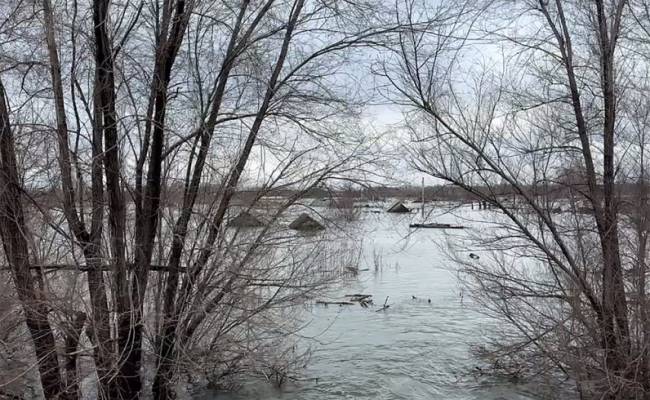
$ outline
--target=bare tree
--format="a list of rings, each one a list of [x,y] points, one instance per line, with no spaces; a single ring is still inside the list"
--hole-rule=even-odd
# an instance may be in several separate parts
[[[455,253],[483,305],[512,327],[497,346],[499,356],[513,360],[511,370],[540,367],[562,372],[575,381],[583,398],[647,398],[649,392],[647,376],[647,344],[644,339],[645,313],[645,211],[647,207],[644,158],[645,117],[638,99],[645,95],[645,48],[635,35],[644,34],[638,18],[648,8],[625,1],[500,1],[435,7],[425,2],[397,2],[397,19],[415,28],[400,34],[397,47],[377,71],[392,83],[396,100],[413,111],[407,128],[413,139],[409,148],[413,167],[461,188],[492,205],[498,211],[487,218],[495,225],[463,245],[486,250],[480,261]],[[419,16],[434,14],[447,17],[444,24],[423,26]]]
[[[2,94],[2,191],[3,245],[34,347],[46,399],[83,396],[82,376],[97,374],[97,398],[138,399],[146,389],[142,368],[144,362],[154,370],[152,389],[155,399],[172,399],[181,372],[219,370],[215,377],[254,363],[254,347],[263,345],[259,332],[274,329],[288,336],[299,327],[281,322],[315,294],[339,280],[332,242],[319,235],[302,237],[286,229],[287,212],[296,209],[305,193],[325,182],[373,175],[370,165],[378,158],[356,125],[363,100],[344,68],[355,60],[353,49],[378,45],[378,38],[393,29],[375,17],[382,4],[308,1],[246,0],[234,2],[168,0],[114,2],[99,0],[88,3],[46,0],[3,5],[1,74],[12,83]],[[261,214],[265,226],[252,231],[227,227],[228,220],[243,210]],[[252,201],[239,197],[244,186],[255,187]],[[95,366],[80,362],[77,354],[88,355]],[[258,332],[243,342],[242,334]],[[21,158],[35,162],[18,164]]]

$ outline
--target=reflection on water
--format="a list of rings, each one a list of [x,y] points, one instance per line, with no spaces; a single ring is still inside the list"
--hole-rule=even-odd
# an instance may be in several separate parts
[[[466,298],[462,301],[453,269],[437,245],[445,241],[445,232],[435,229],[408,230],[408,222],[419,218],[414,215],[401,215],[381,214],[364,214],[360,223],[364,230],[364,256],[362,268],[367,268],[340,293],[367,293],[373,295],[375,305],[367,309],[357,306],[314,306],[308,313],[308,326],[303,334],[315,337],[313,356],[302,380],[279,392],[264,384],[248,384],[235,394],[207,394],[206,399],[303,399],[307,400],[348,399],[533,399],[530,389],[510,382],[493,380],[481,375],[476,361],[469,353],[470,345],[482,342],[482,336],[494,328],[488,318],[476,312]],[[460,222],[450,215],[436,218],[437,222]],[[390,307],[387,311],[376,312],[388,295]],[[375,271],[377,258],[381,258],[380,268]]]

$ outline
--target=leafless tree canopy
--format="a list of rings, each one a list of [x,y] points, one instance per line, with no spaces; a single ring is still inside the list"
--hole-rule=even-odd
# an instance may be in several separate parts
[[[397,18],[418,28],[399,34],[399,44],[375,71],[390,81],[392,97],[410,110],[408,122],[411,162],[416,169],[459,187],[492,205],[496,211],[485,218],[493,223],[479,236],[455,248],[466,278],[482,304],[512,327],[483,350],[495,357],[500,368],[516,373],[550,371],[571,378],[583,398],[647,398],[650,394],[650,336],[647,303],[648,184],[645,151],[648,108],[648,13],[650,5],[643,1],[498,0],[439,6],[424,2],[404,2]],[[450,15],[445,24],[417,25],[429,14]],[[467,247],[486,251],[480,260],[467,258]]]
[[[335,250],[336,237],[298,236],[288,229],[287,210],[298,207],[303,194],[316,186],[344,179],[373,178],[373,139],[361,134],[358,116],[366,95],[346,66],[363,61],[353,49],[377,47],[388,26],[379,19],[382,2],[286,0],[199,1],[195,0],[91,1],[4,1],[0,7],[0,232],[4,249],[2,264],[7,266],[17,295],[3,300],[3,338],[15,337],[13,351],[25,353],[27,364],[2,378],[3,394],[22,396],[21,378],[33,366],[39,373],[33,395],[51,399],[89,397],[133,400],[150,391],[159,399],[174,398],[174,386],[185,373],[200,374],[219,385],[228,374],[262,365],[255,370],[282,382],[287,370],[275,359],[296,327],[295,308],[338,280],[337,269],[355,264],[356,252]],[[227,228],[227,221],[241,211],[257,214],[264,226],[254,229]],[[241,196],[242,189],[254,187],[253,196]]]
[[[644,0],[482,0],[462,1],[186,0],[19,0],[0,3],[0,232],[4,272],[12,280],[2,290],[0,339],[8,346],[2,365],[1,394],[71,399],[87,396],[111,399],[136,399],[151,391],[156,399],[170,399],[182,377],[200,375],[220,386],[236,371],[257,372],[282,384],[291,366],[305,362],[306,354],[296,354],[289,334],[298,329],[297,307],[336,282],[356,257],[355,249],[337,249],[336,234],[299,235],[287,229],[292,211],[304,211],[301,200],[310,190],[332,183],[351,196],[353,188],[339,183],[376,178],[383,140],[364,132],[359,117],[367,99],[376,91],[404,110],[409,165],[491,206],[485,212],[486,228],[450,248],[481,305],[509,326],[478,352],[494,361],[495,369],[518,375],[544,373],[569,379],[582,398],[650,399],[650,320],[646,279],[650,222],[645,129],[649,127],[650,3]],[[356,219],[352,198],[341,195],[337,206],[340,221]],[[256,221],[253,228],[228,224],[237,214]],[[38,383],[29,392],[20,388],[31,369]],[[279,360],[277,351],[286,351],[291,360]],[[481,257],[466,257],[469,248]]]

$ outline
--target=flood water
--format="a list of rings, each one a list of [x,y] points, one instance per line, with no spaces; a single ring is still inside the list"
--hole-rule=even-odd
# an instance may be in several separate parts
[[[364,213],[359,222],[364,231],[362,269],[368,269],[349,281],[340,293],[371,293],[375,304],[368,309],[358,306],[314,306],[307,311],[304,335],[314,337],[312,358],[301,380],[280,391],[262,383],[247,383],[238,393],[212,394],[205,398],[234,400],[245,399],[283,400],[376,399],[541,399],[538,388],[485,376],[477,369],[482,363],[470,354],[470,346],[483,342],[484,335],[497,328],[493,321],[476,310],[466,295],[461,300],[461,289],[453,266],[438,246],[448,239],[449,234],[463,234],[463,230],[447,231],[436,229],[408,229],[409,221],[420,221],[415,213],[409,215]],[[436,222],[459,222],[471,229],[479,229],[480,225],[451,215],[435,217]],[[388,295],[390,309],[376,313]],[[466,210],[460,212],[471,219],[477,219],[476,212]]]

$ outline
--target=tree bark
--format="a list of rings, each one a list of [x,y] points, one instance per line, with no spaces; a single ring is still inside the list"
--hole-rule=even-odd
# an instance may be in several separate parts
[[[94,343],[95,362],[99,379],[98,395],[102,398],[109,395],[112,358],[110,343],[110,318],[104,278],[100,268],[94,268],[102,265],[100,245],[103,221],[103,185],[101,169],[103,164],[103,151],[101,143],[101,131],[94,127],[93,134],[92,189],[92,215],[91,230],[89,234],[81,221],[74,203],[75,193],[72,181],[67,123],[61,74],[61,69],[55,37],[53,10],[49,0],[43,0],[45,19],[45,30],[54,98],[57,127],[58,160],[61,176],[63,199],[63,212],[74,235],[81,245],[87,264],[90,268],[88,272],[88,286],[91,303],[91,330]],[[95,111],[95,120],[102,117]]]
[[[108,32],[108,16],[109,0],[94,0],[93,5],[93,14],[95,45],[95,117],[94,129],[102,133],[104,144],[104,171],[106,179],[106,189],[108,196],[108,215],[110,230],[110,244],[113,272],[113,286],[117,319],[117,339],[118,363],[121,367],[121,371],[118,375],[114,387],[122,398],[135,398],[140,391],[139,376],[139,369],[125,370],[132,347],[133,329],[132,323],[139,323],[133,320],[129,295],[125,254],[126,208],[125,199],[120,181],[121,175],[120,145],[116,126],[117,120],[115,105],[115,84],[113,58],[113,50]]]
[[[171,384],[173,380],[175,339],[177,320],[175,303],[179,280],[179,267],[190,217],[197,197],[204,165],[207,155],[228,78],[234,63],[234,53],[241,26],[249,1],[246,0],[242,3],[237,21],[233,29],[221,70],[213,99],[210,116],[205,126],[201,128],[199,152],[190,181],[186,183],[181,214],[175,224],[169,259],[170,272],[167,276],[164,293],[163,322],[157,344],[158,362],[152,390],[156,399],[163,400],[174,398],[174,393]],[[188,171],[192,166],[188,165]]]
[[[80,338],[86,319],[86,314],[82,312],[75,312],[67,327],[65,334],[65,359],[66,385],[67,397],[71,399],[73,398],[77,399],[81,398],[81,396],[77,371],[77,352]]]
[[[153,104],[153,121],[147,121],[146,131],[151,132],[151,145],[146,184],[143,195],[137,200],[143,202],[137,216],[135,258],[131,292],[133,312],[131,319],[135,324],[131,337],[133,341],[122,368],[124,376],[134,376],[140,369],[142,348],[142,321],[144,297],[147,289],[149,269],[151,262],[160,211],[160,205],[163,153],[165,138],[164,124],[168,99],[168,88],[171,78],[171,72],[188,25],[193,3],[180,0],[175,3],[171,23],[171,30],[167,31],[169,20],[166,10],[163,19],[163,30],[159,36],[154,71],[150,104]],[[129,377],[129,398],[137,398],[141,387],[141,381]],[[154,382],[154,396],[161,387]],[[143,163],[146,155],[141,154]]]
[[[12,276],[25,317],[25,321],[33,343],[41,383],[46,399],[69,398],[64,389],[62,380],[54,335],[48,319],[48,308],[43,298],[45,294],[39,292],[38,288],[43,286],[40,275],[32,275],[29,266],[30,261],[28,240],[25,236],[28,232],[22,207],[22,191],[18,173],[14,143],[5,96],[4,86],[0,80],[0,232],[6,257],[12,269]]]

